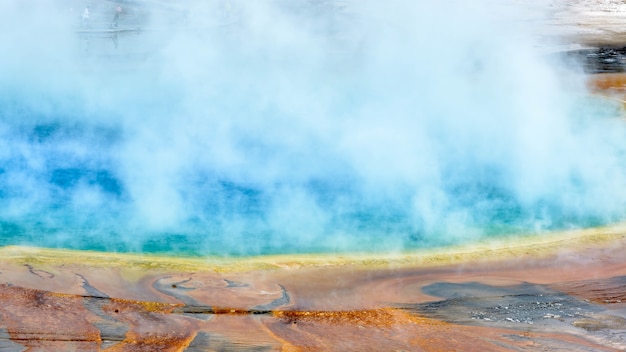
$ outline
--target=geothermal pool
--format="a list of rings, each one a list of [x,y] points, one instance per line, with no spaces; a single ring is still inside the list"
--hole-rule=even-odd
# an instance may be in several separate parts
[[[188,5],[141,2],[118,3],[124,8],[116,28],[111,21],[117,2],[69,2],[36,9],[12,1],[2,20],[18,29],[3,34],[1,48],[6,53],[0,73],[0,244],[126,252],[240,256],[288,253],[350,252],[388,252],[469,243],[487,238],[597,226],[623,220],[626,178],[625,126],[615,118],[620,113],[607,101],[590,97],[577,64],[539,51],[530,27],[516,19],[515,7],[455,3],[454,10],[434,4],[311,1],[297,6],[285,1],[192,3]],[[91,10],[89,19],[80,21],[82,6]]]
[[[595,72],[622,67],[626,57],[614,49],[585,48],[562,55],[570,39],[580,45],[589,21],[598,26],[608,2],[594,3],[588,19],[576,1],[456,1],[426,4],[408,0],[372,1],[165,1],[157,0],[28,2],[4,0],[0,22],[0,350],[79,351],[396,351],[614,351],[626,349],[626,224],[625,75]],[[572,11],[580,17],[566,24]],[[598,30],[584,38],[598,38]]]

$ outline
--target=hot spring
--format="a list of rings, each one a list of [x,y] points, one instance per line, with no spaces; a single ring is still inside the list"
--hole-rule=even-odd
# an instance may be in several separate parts
[[[626,126],[610,102],[590,97],[579,67],[541,52],[530,23],[520,19],[523,5],[506,7],[497,2],[456,0],[436,3],[404,0],[378,1],[192,1],[182,5],[163,1],[59,1],[55,4],[9,0],[0,15],[0,245],[25,245],[125,252],[157,252],[181,255],[255,255],[277,253],[377,251],[384,252],[458,244],[489,238],[595,226],[624,219],[626,207]],[[118,2],[124,9],[115,28],[111,23]],[[87,6],[90,18],[81,22],[80,15]]]

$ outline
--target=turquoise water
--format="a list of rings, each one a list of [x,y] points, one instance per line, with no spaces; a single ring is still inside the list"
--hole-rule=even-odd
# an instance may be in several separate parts
[[[126,10],[140,12],[132,24],[150,30],[117,34],[76,32],[75,23],[47,21],[51,28],[41,31],[40,13],[26,13],[37,32],[25,28],[9,38],[0,35],[0,50],[16,54],[5,58],[0,72],[0,246],[13,244],[123,252],[150,252],[183,255],[238,255],[317,252],[390,251],[457,244],[492,237],[599,225],[624,218],[626,194],[626,132],[615,104],[587,96],[575,73],[535,52],[533,42],[520,28],[480,17],[475,4],[456,14],[443,7],[396,0],[384,6],[368,1],[340,9],[314,2],[297,8],[277,0],[251,4],[235,2],[231,13],[215,12],[208,23],[200,8],[161,20],[147,5]],[[444,15],[460,25],[452,29],[436,20]],[[439,33],[438,41],[423,35],[426,29]]]
[[[384,251],[448,245],[482,238],[599,225],[619,218],[620,212],[606,214],[592,209],[586,211],[563,204],[561,199],[540,198],[529,204],[523,203],[510,188],[503,165],[485,165],[472,160],[455,160],[445,165],[446,170],[441,180],[447,201],[442,211],[465,216],[451,230],[445,220],[437,224],[442,230],[429,228],[412,206],[412,192],[420,191],[399,187],[392,192],[406,192],[389,196],[373,193],[359,184],[359,175],[346,171],[326,177],[317,174],[293,180],[287,172],[273,183],[261,183],[243,178],[232,179],[208,165],[185,171],[184,182],[176,191],[186,200],[179,205],[188,207],[188,212],[173,223],[157,225],[144,224],[137,214],[136,201],[120,167],[120,150],[127,141],[123,127],[106,127],[95,124],[69,122],[53,117],[49,123],[12,123],[9,119],[3,119],[2,128],[5,148],[0,171],[0,196],[3,204],[0,225],[0,245],[15,244],[105,251],[165,253],[181,255],[238,255],[311,252]],[[585,108],[601,123],[613,118],[615,111],[603,101],[583,100]],[[295,207],[290,192],[305,194],[307,199]],[[284,212],[286,218],[276,221],[276,212]]]

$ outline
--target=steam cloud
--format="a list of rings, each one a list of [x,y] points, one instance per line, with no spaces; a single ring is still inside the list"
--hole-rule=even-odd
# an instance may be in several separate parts
[[[5,244],[28,244],[113,250],[193,252],[199,254],[256,254],[274,252],[384,250],[449,244],[494,235],[593,225],[622,219],[626,197],[626,136],[623,123],[611,118],[612,110],[586,94],[575,69],[540,53],[527,23],[519,20],[521,8],[490,1],[294,1],[282,0],[236,1],[125,1],[119,29],[142,28],[140,32],[107,32],[116,3],[103,1],[4,1],[0,18],[0,241]],[[81,25],[79,16],[86,4],[91,9],[89,22]]]

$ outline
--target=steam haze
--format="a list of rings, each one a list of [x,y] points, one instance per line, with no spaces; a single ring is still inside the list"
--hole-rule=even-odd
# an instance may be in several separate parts
[[[523,21],[524,7],[488,1],[271,1],[133,1],[120,2],[124,9],[118,28],[142,31],[108,32],[115,1],[31,1],[5,0],[0,20],[0,241],[4,243],[109,250],[241,255],[286,252],[393,250],[451,244],[492,236],[596,225],[623,219],[626,196],[625,129],[610,106],[587,94],[575,68],[540,52],[530,22]],[[86,4],[90,9],[90,21],[81,25],[80,14]]]

